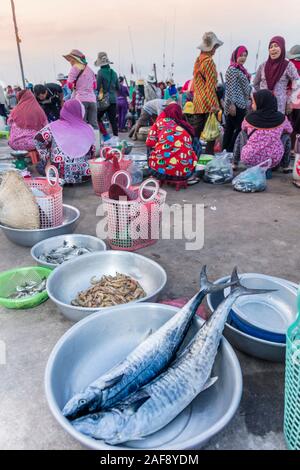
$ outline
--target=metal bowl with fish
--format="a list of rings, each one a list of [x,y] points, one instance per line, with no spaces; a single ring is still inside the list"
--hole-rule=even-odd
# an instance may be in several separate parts
[[[100,308],[98,307],[94,308],[72,305],[78,294],[91,288],[95,278],[100,280],[104,276],[115,276],[119,273],[130,277],[134,281],[138,283],[145,292],[146,295],[131,302],[143,302],[156,301],[159,294],[163,289],[167,280],[167,276],[165,270],[157,263],[143,256],[134,253],[115,251],[93,253],[76,259],[60,266],[53,272],[48,281],[47,286],[49,296],[63,314],[69,319],[76,322],[81,320],[87,316],[98,311],[106,312],[109,307]],[[117,304],[114,308],[120,308]]]
[[[112,445],[85,435],[78,431],[62,413],[63,408],[71,397],[128,356],[145,338],[150,329],[153,334],[177,313],[178,309],[161,304],[141,303],[112,310],[102,313],[96,313],[72,327],[59,341],[50,355],[45,374],[45,390],[49,407],[56,420],[68,433],[87,448],[98,450],[165,450],[177,450],[198,449],[206,445],[209,440],[227,426],[238,409],[242,392],[242,375],[238,360],[232,348],[226,340],[222,339],[212,371],[212,375],[219,378],[211,387],[200,394],[172,421],[160,430],[141,440],[130,441],[125,444]],[[193,322],[185,342],[186,345],[200,329],[203,323],[198,317]]]
[[[260,299],[254,297],[251,299],[245,297],[242,301],[238,300],[234,306],[226,324],[224,335],[234,347],[251,356],[261,359],[273,362],[285,362],[285,357],[286,345],[277,341],[278,331],[278,326],[288,325],[295,320],[297,312],[296,306],[298,285],[283,279],[259,274],[246,274],[241,276],[243,284],[249,287],[257,286],[259,288],[272,288],[278,291],[271,295],[274,297],[270,301],[270,294]],[[212,313],[224,299],[224,291],[208,294],[207,301]],[[216,284],[221,284],[228,281],[230,277],[227,276],[216,281]],[[246,313],[247,318],[245,322],[243,319]],[[257,328],[258,324],[264,328]],[[238,321],[241,314],[242,320]]]
[[[62,235],[45,240],[35,245],[31,250],[31,255],[38,265],[54,269],[65,262],[80,256],[84,256],[93,252],[106,251],[107,248],[105,242],[95,237],[87,235],[77,234],[70,235]]]
[[[31,247],[42,241],[47,239],[53,237],[61,235],[73,233],[75,229],[80,216],[80,211],[76,208],[72,206],[68,205],[63,205],[63,224],[60,226],[52,228],[32,230],[26,230],[16,229],[0,224],[0,227],[7,238],[15,244],[27,247]]]

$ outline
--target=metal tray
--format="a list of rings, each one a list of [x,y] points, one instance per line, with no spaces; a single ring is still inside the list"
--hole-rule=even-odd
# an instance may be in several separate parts
[[[215,435],[227,426],[238,409],[242,392],[242,375],[238,360],[232,348],[226,340],[222,339],[212,375],[218,376],[218,380],[213,387],[202,393],[172,422],[162,430],[140,441],[136,441],[113,447],[83,435],[74,429],[70,422],[63,416],[61,410],[71,396],[89,384],[124,358],[139,344],[149,329],[156,331],[179,310],[166,305],[141,303],[93,315],[72,327],[59,341],[50,355],[45,374],[45,387],[48,404],[52,413],[60,425],[72,436],[86,447],[97,450],[139,450],[143,449],[170,450],[200,449]],[[195,319],[191,328],[191,334],[195,334],[202,324],[200,319]]]

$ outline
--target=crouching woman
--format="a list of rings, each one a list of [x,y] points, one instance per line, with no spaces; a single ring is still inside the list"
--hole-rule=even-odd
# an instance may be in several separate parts
[[[182,181],[190,178],[194,171],[197,163],[197,156],[193,148],[194,129],[186,120],[179,105],[174,103],[167,106],[157,119],[150,131],[146,143],[147,147],[151,150],[149,161],[149,168],[153,176],[162,180],[173,180]]]
[[[278,105],[276,97],[268,90],[262,90],[254,93],[252,107],[253,111],[247,115],[242,125],[242,130],[237,139],[234,150],[234,167],[237,167],[239,161],[248,166],[255,166],[269,159],[272,161],[272,169],[281,166],[284,172],[288,172],[289,170],[291,147],[291,139],[290,135],[293,129],[288,119],[285,115],[278,111]]]
[[[49,163],[57,167],[60,177],[68,184],[80,183],[89,179],[90,173],[88,159],[95,157],[95,137],[93,128],[84,121],[85,110],[82,104],[77,99],[72,99],[65,102],[60,114],[60,119],[44,127],[35,137],[35,142],[36,148],[40,156],[43,168]],[[42,175],[44,170],[38,168]]]

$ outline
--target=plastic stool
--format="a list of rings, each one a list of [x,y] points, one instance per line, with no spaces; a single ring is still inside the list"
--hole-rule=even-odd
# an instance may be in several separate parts
[[[187,180],[161,180],[160,182],[162,187],[166,182],[167,185],[174,186],[176,187],[176,191],[180,191],[180,189],[186,189],[188,188],[188,184]]]
[[[38,152],[35,150],[31,151],[30,151],[28,155],[31,159],[32,164],[36,164],[38,163],[40,159],[39,158]]]

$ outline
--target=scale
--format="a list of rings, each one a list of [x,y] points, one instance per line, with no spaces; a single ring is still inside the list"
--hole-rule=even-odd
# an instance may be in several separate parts
[[[29,152],[27,151],[12,151],[11,154],[12,157],[14,157],[14,159],[12,162],[15,166],[15,168],[19,170],[23,170],[27,169],[28,161],[26,161],[29,157]]]

